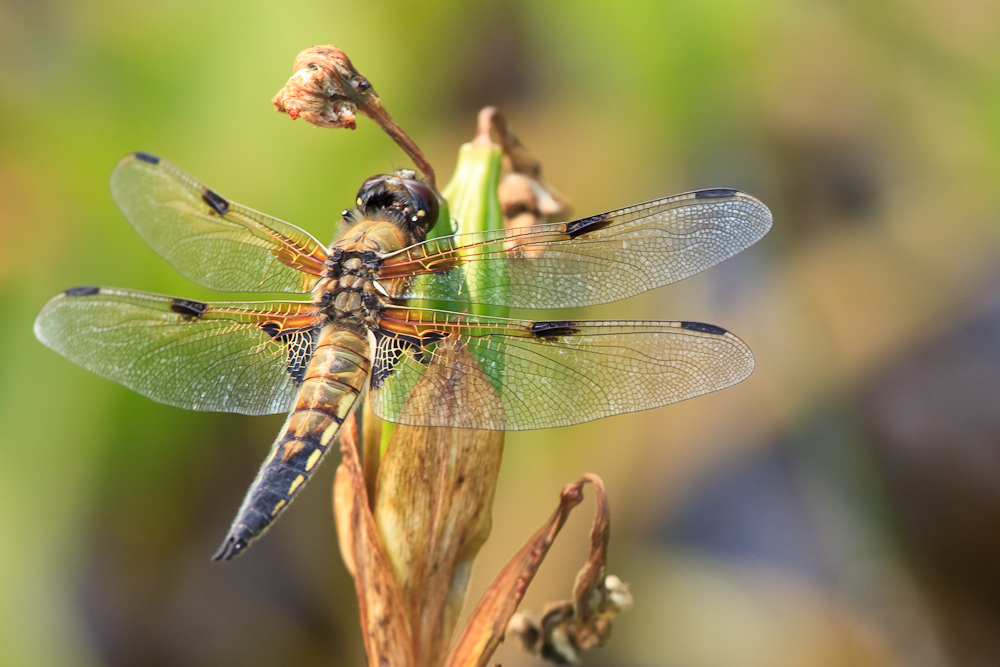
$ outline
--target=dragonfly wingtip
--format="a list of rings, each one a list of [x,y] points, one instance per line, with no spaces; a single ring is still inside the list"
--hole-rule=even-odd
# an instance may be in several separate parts
[[[135,158],[139,160],[155,166],[159,164],[160,160],[158,156],[152,154],[144,151],[137,151],[132,154]]]

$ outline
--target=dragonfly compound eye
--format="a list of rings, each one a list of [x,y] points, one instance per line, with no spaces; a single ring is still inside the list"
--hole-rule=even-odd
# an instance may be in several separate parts
[[[371,215],[393,211],[407,222],[429,232],[436,222],[439,211],[438,195],[431,187],[415,179],[413,171],[401,171],[391,174],[374,176],[364,181],[359,189],[356,203],[359,210],[366,215]]]
[[[368,178],[363,182],[358,191],[356,201],[356,205],[363,210],[367,210],[373,206],[379,206],[378,202],[372,200],[378,199],[380,194],[384,196],[386,191],[385,182],[389,175],[381,174]]]
[[[430,231],[437,221],[439,210],[438,195],[431,187],[419,181],[407,179],[402,182],[410,194],[412,205],[410,209],[410,221],[426,231]]]

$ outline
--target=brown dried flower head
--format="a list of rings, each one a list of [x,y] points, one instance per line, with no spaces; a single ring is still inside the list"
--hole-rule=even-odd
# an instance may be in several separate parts
[[[301,118],[318,127],[356,129],[356,113],[364,114],[375,121],[411,158],[433,187],[435,183],[433,168],[419,148],[385,109],[369,80],[359,73],[345,53],[332,45],[310,47],[302,51],[295,59],[292,76],[272,100],[275,110],[288,114],[293,120]]]

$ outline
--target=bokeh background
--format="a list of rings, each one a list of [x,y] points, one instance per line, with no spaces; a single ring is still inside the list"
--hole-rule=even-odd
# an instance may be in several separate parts
[[[273,112],[269,101],[306,45],[333,43],[346,50],[447,181],[479,106],[497,103],[581,216],[689,189],[726,185],[752,192],[773,208],[775,228],[761,243],[699,277],[586,315],[711,321],[737,332],[757,353],[757,372],[741,386],[679,405],[566,429],[508,435],[492,536],[475,567],[470,594],[477,596],[508,557],[554,508],[560,487],[587,470],[604,476],[612,503],[611,570],[632,585],[637,605],[618,620],[611,643],[587,657],[589,665],[727,667],[731,666],[1000,665],[1000,4],[986,0],[531,2],[89,2],[1,0],[0,19],[0,665],[347,665],[364,663],[352,586],[337,553],[330,509],[331,463],[323,467],[297,504],[249,554],[225,566],[210,561],[282,419],[191,413],[155,404],[74,366],[33,339],[31,321],[48,297],[69,286],[104,284],[207,299],[219,296],[182,279],[138,238],[111,201],[107,177],[121,155],[140,148],[169,158],[229,197],[297,224],[324,240],[364,177],[410,164],[396,146],[364,118],[355,132],[319,130]],[[587,548],[587,503],[568,525],[521,608],[566,597]],[[507,666],[542,664],[506,645],[495,658]]]

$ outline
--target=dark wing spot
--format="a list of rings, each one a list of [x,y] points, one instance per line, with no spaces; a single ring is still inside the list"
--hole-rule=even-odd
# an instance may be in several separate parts
[[[272,339],[279,335],[281,330],[280,325],[274,322],[266,322],[259,325],[259,328],[271,337]]]
[[[206,188],[202,194],[202,198],[214,211],[220,215],[225,215],[229,210],[229,202],[219,194],[210,189]]]
[[[679,323],[683,329],[714,335],[723,335],[727,333],[725,329],[714,325],[696,322],[685,321]]]
[[[571,321],[549,321],[547,322],[534,322],[528,329],[529,332],[542,339],[571,335],[579,333],[579,329],[573,326],[575,323]]]
[[[696,199],[708,199],[725,198],[734,196],[740,191],[730,188],[714,188],[710,189],[705,189],[694,192]]]
[[[302,383],[314,352],[315,342],[319,330],[316,326],[311,328],[291,330],[278,337],[279,340],[284,339],[288,341],[286,373],[297,383]]]
[[[318,331],[316,327],[282,330],[280,325],[275,322],[265,322],[257,326],[274,340],[287,346],[286,354],[287,360],[286,372],[297,383],[301,383],[304,379],[309,363],[312,359],[316,335]]]
[[[159,157],[146,152],[140,151],[133,153],[138,160],[146,162],[150,164],[157,165],[160,161]]]
[[[197,318],[204,314],[207,308],[207,303],[179,298],[173,298],[170,302],[170,309],[174,312],[179,314],[187,318]]]
[[[448,337],[448,334],[438,331],[429,330],[422,332],[419,337],[419,346],[424,347],[439,342]]]
[[[65,296],[74,297],[90,296],[99,293],[100,287],[82,286],[68,289],[64,291]]]
[[[396,365],[404,352],[404,347],[412,345],[405,340],[396,339],[394,345],[390,346],[377,343],[376,347],[380,353],[375,355],[374,362],[371,370],[370,379],[370,385],[372,389],[378,389],[382,387],[385,381],[392,373]],[[377,332],[375,334],[377,340],[385,336],[384,335]]]
[[[604,228],[613,222],[614,218],[610,217],[608,213],[604,213],[568,223],[566,223],[565,233],[573,239],[583,234],[595,231]]]

